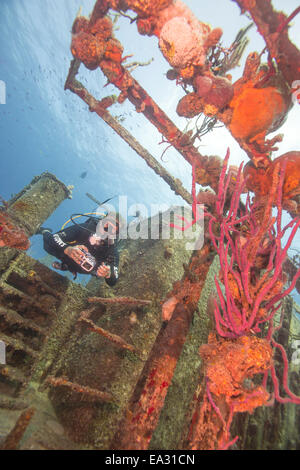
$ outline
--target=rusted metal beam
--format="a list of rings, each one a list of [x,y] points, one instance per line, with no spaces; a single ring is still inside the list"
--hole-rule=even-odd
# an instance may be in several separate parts
[[[110,68],[106,69],[108,61],[104,61],[100,63],[101,70],[111,83],[115,85],[121,92],[135,107],[136,111],[143,114],[156,128],[162,135],[167,143],[171,145],[183,156],[186,161],[197,168],[201,168],[207,172],[210,165],[210,159],[216,157],[202,156],[193,143],[189,136],[178,129],[177,127],[166,114],[151,97],[131,75],[125,68],[120,65],[120,75],[116,78],[112,77],[110,73]],[[205,185],[209,185],[216,191],[221,170],[222,162],[220,161],[218,168],[214,170],[216,174],[213,179],[208,177],[207,181]]]
[[[97,297],[90,297],[86,300],[91,303],[98,303],[106,305],[120,305],[139,306],[143,306],[150,305],[153,303],[150,300],[138,299],[131,297],[115,297],[111,298]]]
[[[17,450],[19,444],[32,418],[35,412],[35,407],[31,407],[22,412],[16,423],[14,427],[5,439],[3,444],[0,446],[1,450]]]
[[[112,402],[115,400],[110,393],[105,392],[94,389],[90,387],[81,385],[70,381],[65,377],[56,377],[50,376],[46,379],[45,384],[54,387],[64,387],[76,393],[80,394],[83,401],[83,398],[88,401],[97,402]]]
[[[78,321],[86,325],[88,329],[104,337],[118,347],[122,349],[128,350],[139,355],[142,354],[133,345],[129,344],[119,336],[108,331],[96,325],[88,316],[94,311],[94,307],[87,310],[82,311]]]
[[[71,61],[71,63],[68,76],[64,87],[76,94],[88,105],[91,112],[95,112],[100,117],[139,155],[144,159],[148,166],[165,181],[176,194],[181,196],[189,205],[193,202],[190,194],[183,186],[180,180],[174,178],[134,137],[134,136],[113,117],[106,108],[107,104],[111,105],[115,101],[111,96],[100,101],[95,99],[81,83],[76,78],[80,65],[80,61],[75,59]]]

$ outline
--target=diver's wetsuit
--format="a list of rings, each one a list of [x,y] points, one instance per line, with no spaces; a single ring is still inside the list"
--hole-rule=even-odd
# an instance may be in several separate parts
[[[63,230],[53,234],[48,231],[43,232],[44,249],[50,254],[61,260],[63,264],[69,271],[73,273],[90,274],[96,276],[97,269],[101,264],[102,262],[109,266],[111,274],[109,278],[105,278],[106,283],[110,286],[113,286],[117,282],[118,276],[119,254],[115,242],[110,246],[107,239],[103,240],[102,245],[90,245],[89,238],[96,230],[97,220],[89,219],[86,223],[71,226]],[[85,271],[81,266],[64,253],[64,250],[69,246],[73,247],[77,245],[84,245],[92,256],[96,259],[96,265],[92,272]]]

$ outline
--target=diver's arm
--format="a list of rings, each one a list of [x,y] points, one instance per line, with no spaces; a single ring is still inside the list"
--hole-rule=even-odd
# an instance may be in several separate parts
[[[64,249],[68,246],[67,244],[59,234],[55,233],[56,234],[50,234],[52,233],[48,232],[43,235],[44,247],[44,249],[50,254],[56,257],[61,258],[64,254]]]

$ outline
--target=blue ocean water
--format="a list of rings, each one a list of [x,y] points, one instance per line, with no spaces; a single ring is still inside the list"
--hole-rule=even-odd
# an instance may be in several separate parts
[[[152,204],[182,204],[182,199],[171,191],[168,185],[147,166],[144,161],[103,122],[94,114],[89,112],[86,105],[69,91],[64,91],[64,85],[72,55],[70,51],[71,27],[81,3],[74,0],[0,0],[0,80],[6,85],[6,103],[0,105],[0,176],[0,195],[7,200],[31,181],[34,176],[46,171],[53,173],[67,185],[74,185],[73,198],[65,200],[45,224],[58,231],[71,214],[91,211],[96,207],[86,196],[87,191],[101,201],[115,195],[127,196],[128,207],[142,203],[149,211]],[[187,123],[175,113],[176,105],[183,91],[165,77],[168,67],[157,46],[157,40],[138,35],[135,24],[131,25],[128,19],[123,17],[118,20],[115,34],[124,45],[124,56],[134,54],[126,62],[135,61],[146,62],[153,58],[150,66],[137,68],[132,74],[183,131]],[[160,157],[166,145],[160,144],[161,135],[126,102],[111,109],[112,114],[121,118],[123,124],[175,177],[180,178],[187,190],[191,189],[191,168],[174,150],[167,150],[162,163]],[[239,28],[248,24],[249,20],[240,14],[238,7],[233,2],[218,0],[204,6],[195,0],[187,0],[187,4],[195,13],[198,18],[213,25],[222,27],[224,45],[230,45]],[[224,156],[228,145],[231,150],[231,163],[238,164],[246,157],[224,128],[213,132],[200,142],[200,153]],[[99,70],[91,72],[81,66],[79,78],[97,99],[118,91],[112,86],[106,86],[106,81]],[[296,130],[299,125],[299,108],[291,111],[289,118],[281,131],[285,133],[285,139],[278,154],[299,148]],[[252,50],[262,50],[265,44],[253,27],[249,33],[251,40],[244,56]],[[41,259],[44,255],[41,236],[33,236],[29,255]],[[295,43],[300,44],[299,14],[293,22],[290,33]],[[296,0],[290,0],[284,3],[286,13],[292,12],[298,5]],[[92,11],[94,0],[85,0],[82,13],[87,15]],[[273,5],[278,8],[283,7],[282,1],[276,0]],[[241,76],[241,68],[232,72],[234,77]],[[298,237],[293,246],[300,246]]]

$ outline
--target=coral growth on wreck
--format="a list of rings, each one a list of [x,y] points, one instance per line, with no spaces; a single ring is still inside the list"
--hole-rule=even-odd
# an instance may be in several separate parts
[[[220,260],[220,272],[216,279],[216,292],[213,325],[207,344],[200,348],[205,379],[201,385],[200,399],[192,421],[187,446],[192,449],[228,449],[239,437],[231,438],[230,431],[232,421],[236,412],[250,412],[260,406],[273,404],[274,400],[283,403],[291,402],[299,404],[300,400],[289,388],[287,354],[275,338],[283,318],[282,301],[294,288],[300,276],[299,269],[288,281],[283,269],[289,248],[300,225],[300,152],[292,151],[272,160],[272,153],[284,136],[278,135],[268,141],[267,136],[281,127],[293,104],[292,94],[300,69],[300,53],[288,38],[288,25],[300,8],[287,17],[281,12],[276,12],[269,0],[254,2],[246,0],[234,0],[244,13],[249,12],[267,46],[261,53],[252,52],[248,55],[242,75],[234,84],[228,72],[238,64],[245,46],[242,40],[247,29],[239,33],[230,48],[224,48],[220,42],[222,31],[205,23],[205,18],[197,19],[187,6],[179,0],[98,0],[89,20],[80,16],[75,20],[72,30],[72,55],[90,69],[100,68],[108,80],[120,90],[119,103],[127,99],[163,134],[162,142],[177,149],[192,167],[192,205],[194,220],[187,225],[171,227],[184,230],[198,221],[197,202],[205,205],[205,223],[207,227],[204,246],[200,254],[194,254],[182,280],[178,281],[162,304],[162,318],[172,326],[166,328],[166,337],[170,339],[170,351],[177,339],[171,335],[173,326],[194,311],[203,286],[203,273],[207,273],[215,253]],[[124,65],[123,47],[114,36],[111,21],[106,15],[110,9],[123,13],[132,10],[137,16],[133,19],[140,34],[157,37],[160,50],[171,68],[166,77],[182,87],[185,93],[177,105],[177,114],[190,119],[201,114],[212,120],[213,125],[218,121],[224,124],[250,160],[244,167],[227,169],[229,151],[223,163],[219,156],[204,156],[193,146],[198,133],[181,132],[130,74]],[[151,394],[144,388],[142,401],[146,403],[135,425],[128,419],[144,446],[148,446],[162,406],[160,399],[153,408],[151,396],[159,396],[161,382],[154,383],[149,373],[147,380],[151,385]],[[282,384],[279,381],[274,353],[275,349],[280,352],[283,364]],[[201,192],[196,200],[196,183],[210,187],[214,192]],[[282,210],[288,211],[292,218],[286,226],[282,226]],[[83,87],[78,89],[76,83],[72,89],[81,97],[87,94]],[[280,323],[275,328],[274,317],[281,314]],[[266,62],[261,62],[263,53],[267,53]],[[168,345],[164,344],[164,348],[168,357]],[[245,194],[245,202],[241,201],[241,194]],[[150,411],[151,402],[151,425],[148,419]]]
[[[267,196],[269,192],[269,187],[277,167],[283,164],[285,165],[285,172],[282,190],[282,206],[294,216],[299,215],[300,213],[300,152],[292,151],[282,155],[273,160],[266,168],[256,168],[252,161],[247,163],[244,169],[244,176],[248,190],[253,191],[256,197],[261,199]]]
[[[288,387],[288,362],[286,353],[281,345],[276,342],[274,335],[278,329],[274,324],[274,318],[282,306],[282,299],[291,292],[300,276],[299,269],[286,287],[287,279],[283,269],[288,250],[300,225],[300,216],[293,218],[286,226],[282,228],[282,210],[285,182],[291,175],[287,171],[287,159],[278,159],[269,182],[269,193],[263,198],[255,198],[253,202],[248,192],[245,206],[241,205],[240,197],[245,185],[242,175],[242,164],[239,170],[234,190],[230,191],[231,174],[226,172],[229,151],[225,159],[213,212],[208,212],[210,237],[220,260],[220,274],[215,278],[217,294],[214,311],[215,331],[210,335],[208,344],[201,346],[200,353],[204,364],[206,387],[203,392],[206,397],[202,405],[206,411],[200,409],[190,443],[191,448],[202,447],[204,442],[212,448],[225,449],[238,439],[230,440],[230,426],[235,413],[247,411],[251,413],[256,407],[269,404],[275,399],[283,403],[290,402],[300,404],[300,399]],[[282,387],[285,393],[285,398],[281,394],[273,355],[276,348],[280,350],[284,366]],[[216,414],[210,422],[210,433],[214,429],[213,441],[209,445],[203,435],[207,422],[209,409]],[[273,392],[267,390],[267,377],[269,373],[273,381]],[[277,207],[277,217],[273,215],[272,207]],[[283,237],[290,231],[283,247]],[[280,325],[285,313],[282,309]],[[258,374],[263,375],[258,385]]]

